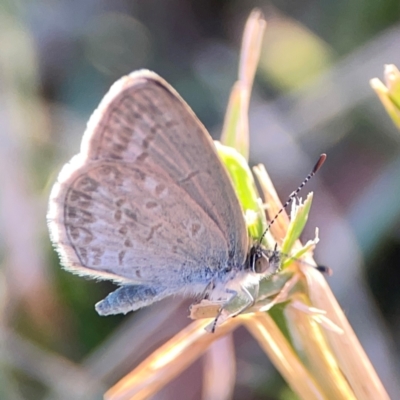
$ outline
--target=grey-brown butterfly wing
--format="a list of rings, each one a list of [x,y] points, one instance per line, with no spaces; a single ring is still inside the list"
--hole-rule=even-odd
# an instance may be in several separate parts
[[[241,209],[228,176],[217,155],[211,138],[188,106],[171,87],[154,73],[141,71],[123,78],[115,83],[92,116],[82,141],[81,152],[64,167],[51,194],[48,218],[52,239],[59,251],[65,268],[81,274],[147,285],[158,284],[160,280],[169,285],[196,278],[204,283],[213,274],[230,266],[243,265],[247,250],[247,233]],[[126,228],[129,221],[131,229]]]
[[[217,156],[213,142],[209,134],[190,108],[173,88],[157,75],[149,71],[139,71],[117,81],[91,118],[88,131],[83,140],[82,149],[91,159],[112,159],[146,163],[147,158],[154,161],[167,172],[171,179],[178,183],[212,218],[227,238],[231,254],[237,254],[241,260],[247,249],[247,235],[244,220],[240,212],[241,208],[225,169]]]
[[[51,199],[57,213],[51,224],[54,242],[59,246],[63,263],[67,268],[79,274],[110,278],[122,283],[133,282],[182,286],[187,282],[205,281],[207,269],[209,277],[211,272],[209,266],[217,267],[218,263],[223,266],[228,258],[227,244],[225,238],[208,215],[204,211],[183,189],[170,180],[167,174],[157,165],[143,165],[121,161],[97,160],[84,163],[79,169],[72,172]],[[199,275],[198,270],[205,272]]]

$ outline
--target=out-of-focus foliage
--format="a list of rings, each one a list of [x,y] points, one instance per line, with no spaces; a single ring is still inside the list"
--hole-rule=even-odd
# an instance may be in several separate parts
[[[104,391],[187,323],[187,302],[166,301],[132,315],[101,318],[94,312],[94,304],[112,289],[112,284],[87,281],[62,271],[48,238],[45,219],[49,191],[61,166],[77,151],[88,118],[113,81],[136,68],[148,68],[156,71],[177,89],[216,138],[220,137],[223,118],[232,84],[236,81],[239,44],[246,18],[254,6],[260,7],[268,20],[260,64],[250,107],[250,163],[264,163],[283,199],[294,190],[322,151],[329,155],[327,163],[309,188],[314,190],[313,206],[306,230],[307,237],[312,237],[316,225],[320,228],[320,242],[316,255],[318,262],[329,265],[335,274],[328,280],[387,389],[393,398],[399,393],[400,248],[400,136],[367,82],[381,73],[384,64],[400,65],[400,4],[397,0],[268,2],[208,1],[86,1],[4,1],[0,2],[0,256],[0,399],[100,399]],[[233,398],[293,398],[289,390],[259,348],[242,329],[235,332],[238,375]],[[175,398],[178,389],[182,399],[200,398],[202,363],[196,363],[160,394],[160,398]]]
[[[396,126],[400,129],[400,73],[395,65],[385,65],[384,74],[385,82],[386,86],[377,78],[373,78],[370,82],[372,88],[374,89],[385,108],[387,112],[392,119]]]

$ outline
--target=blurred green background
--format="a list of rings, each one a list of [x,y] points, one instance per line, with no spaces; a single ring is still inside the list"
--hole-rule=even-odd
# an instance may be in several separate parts
[[[136,366],[144,357],[187,324],[187,303],[172,299],[130,315],[100,318],[93,306],[113,288],[111,284],[88,281],[62,271],[49,241],[45,218],[49,191],[62,165],[77,153],[87,119],[111,84],[121,76],[139,68],[153,69],[176,88],[216,139],[219,135],[230,90],[236,76],[241,36],[246,19],[253,7],[260,7],[268,22],[250,110],[251,164],[264,162],[282,198],[293,192],[322,152],[328,153],[328,161],[308,189],[316,192],[305,239],[313,237],[315,227],[319,226],[321,241],[316,252],[317,261],[334,269],[329,282],[392,399],[400,392],[400,136],[368,84],[370,78],[383,76],[383,64],[393,63],[400,67],[400,2],[396,0],[279,1],[97,0],[0,0],[0,370],[0,399],[101,399],[103,391]],[[234,399],[291,399],[295,398],[246,330],[235,331],[237,374]],[[200,360],[157,395],[157,399],[201,399],[202,364]]]

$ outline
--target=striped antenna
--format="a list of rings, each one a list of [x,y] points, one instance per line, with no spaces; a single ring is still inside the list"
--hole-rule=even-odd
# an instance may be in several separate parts
[[[303,181],[295,191],[291,193],[287,200],[280,210],[279,210],[275,216],[269,223],[266,229],[260,238],[259,242],[261,243],[271,226],[276,220],[278,217],[287,207],[298,194],[306,184],[317,172],[321,167],[325,161],[327,156],[325,155],[327,154],[321,154],[317,162],[312,170]]]

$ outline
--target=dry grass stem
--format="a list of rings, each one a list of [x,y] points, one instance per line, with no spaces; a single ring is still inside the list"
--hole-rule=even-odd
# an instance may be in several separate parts
[[[213,342],[230,332],[242,323],[242,318],[235,318],[217,329],[213,335],[205,331],[205,327],[210,323],[210,320],[201,320],[193,322],[157,350],[130,373],[109,390],[105,395],[105,400],[134,400],[145,399],[154,394],[185,369],[206,351]]]
[[[310,400],[316,399],[320,400],[326,398],[321,388],[304,366],[299,358],[271,317],[266,313],[256,313],[246,317],[245,322],[246,327],[252,334],[258,342],[260,346],[265,352],[283,377],[297,394],[300,394],[302,398]]]
[[[357,399],[362,400],[389,400],[389,397],[353,330],[333,294],[329,286],[323,276],[317,270],[304,266],[300,266],[301,270],[307,282],[309,296],[312,303],[315,307],[325,310],[330,321],[342,329],[345,334],[339,335],[328,330],[324,330],[329,343],[340,367],[350,384],[355,394]]]
[[[221,138],[221,142],[234,148],[248,160],[249,154],[249,133],[248,112],[251,92],[254,78],[260,55],[262,39],[265,30],[266,24],[261,12],[255,9],[250,15],[246,24],[242,44],[239,68],[238,80],[233,86],[229,100],[224,122]]]
[[[205,400],[211,399],[220,400],[228,400],[232,398],[236,379],[236,363],[233,337],[232,333],[227,334],[227,335],[212,343],[205,354],[204,361],[204,365],[202,398]]]

